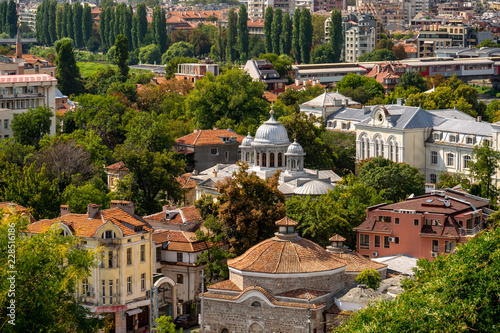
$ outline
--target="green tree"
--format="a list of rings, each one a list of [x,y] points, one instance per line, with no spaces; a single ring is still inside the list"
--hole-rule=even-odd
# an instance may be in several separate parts
[[[345,175],[350,173],[354,173],[355,169],[356,144],[355,139],[355,135],[350,133],[336,132],[330,131],[326,131],[321,134],[322,139],[333,151],[333,153],[337,155],[337,160],[335,164],[335,168],[333,170],[341,175]]]
[[[282,32],[282,28],[283,14],[281,9],[277,7],[274,11],[272,24],[271,27],[272,52],[273,53],[279,55],[280,53],[281,38]]]
[[[402,44],[398,44],[393,46],[392,51],[394,54],[396,58],[396,60],[402,60],[408,58],[408,56],[405,50],[405,46]]]
[[[437,182],[436,187],[438,189],[452,188],[460,184],[464,190],[469,190],[471,186],[470,180],[468,178],[465,174],[459,173],[439,172],[438,177],[439,181]]]
[[[500,263],[497,254],[500,250],[500,230],[497,222],[492,222],[492,229],[479,234],[471,239],[466,243],[458,245],[454,255],[439,256],[432,262],[426,259],[419,259],[414,280],[406,280],[403,285],[405,292],[399,295],[395,301],[381,301],[357,312],[342,326],[335,331],[340,333],[355,332],[472,332],[495,332],[500,324],[498,314],[500,310],[500,304],[496,296],[500,291],[499,285],[495,282],[500,278]]]
[[[153,37],[154,42],[160,49],[160,55],[166,52],[168,45],[167,37],[166,24],[165,11],[160,6],[156,6],[153,11],[153,20],[151,26],[151,30]]]
[[[93,333],[103,329],[104,322],[91,314],[90,310],[77,303],[75,297],[77,287],[83,279],[90,275],[90,269],[95,266],[96,252],[81,249],[77,238],[60,236],[61,230],[50,230],[44,233],[28,236],[26,232],[29,221],[16,213],[4,211],[0,219],[5,221],[0,226],[0,246],[2,261],[0,265],[0,276],[4,282],[0,286],[0,313],[2,332],[8,333],[25,332],[78,332]],[[16,283],[15,294],[15,325],[8,324],[10,299],[14,297],[10,290],[10,280],[6,280],[13,276],[9,264],[12,252],[12,238],[15,238],[15,262],[16,268],[15,279]],[[33,315],[34,306],[40,311],[37,315]],[[6,217],[9,213],[14,215]]]
[[[69,3],[68,2],[68,5],[65,4],[66,17],[67,37],[73,40],[75,39],[74,30],[74,29],[73,9]]]
[[[230,9],[228,16],[227,33],[226,57],[228,62],[233,63],[236,59],[236,52],[235,48],[237,33],[237,15],[234,11],[234,9]]]
[[[392,51],[394,45],[392,41],[393,40],[381,38],[379,42],[376,44],[375,49],[378,50],[386,49],[387,50]]]
[[[292,45],[292,29],[293,24],[288,11],[285,12],[283,19],[283,26],[281,38],[280,50],[280,54],[284,54],[285,55],[290,56]]]
[[[277,175],[265,180],[263,180],[254,173],[247,173],[247,165],[241,165],[239,171],[234,177],[223,180],[218,186],[218,190],[221,194],[218,198],[220,205],[218,211],[218,217],[224,227],[224,230],[229,240],[230,250],[233,254],[240,255],[254,245],[272,236],[276,230],[275,222],[286,215],[285,206],[285,197],[278,189],[278,179]]]
[[[115,38],[114,26],[115,14],[114,9],[110,7],[106,7],[106,43],[110,48],[113,44],[114,46]]]
[[[312,46],[312,37],[313,31],[311,15],[308,9],[301,10],[300,23],[300,30],[299,37],[301,53],[301,57],[302,63],[306,64],[310,63],[310,57]]]
[[[144,3],[139,3],[137,6],[137,23],[138,21],[137,29],[137,33],[138,47],[143,46],[144,39],[147,33],[147,14],[146,7]]]
[[[266,8],[265,15],[263,30],[264,30],[264,37],[266,53],[272,53],[273,51],[272,27],[273,19],[273,13],[274,15],[273,8],[270,6]]]
[[[313,46],[317,46],[323,43],[324,43],[325,35],[325,23],[327,18],[328,17],[324,15],[320,15],[312,13],[311,18],[312,18],[313,34],[313,39],[312,44]]]
[[[402,163],[395,163],[387,159],[380,157],[376,157],[361,165],[358,170],[359,173],[357,181],[366,186],[372,187],[379,192],[385,189],[384,199],[393,202],[398,202],[406,199],[411,193],[416,196],[423,195],[425,191],[424,186],[425,182],[424,177],[417,168],[411,167],[410,165]]]
[[[165,77],[168,78],[173,78],[175,73],[178,71],[178,66],[179,64],[192,63],[197,63],[200,61],[196,58],[186,57],[172,57],[174,58],[170,58],[165,68]]]
[[[293,56],[295,60],[295,62],[299,64],[302,62],[300,44],[300,20],[302,12],[299,7],[295,10],[294,17],[292,35],[292,46]]]
[[[162,60],[162,56],[160,48],[155,44],[150,44],[150,45],[143,47],[140,48],[139,55],[139,59],[142,64],[152,64],[156,63],[159,64]]]
[[[128,61],[128,57],[129,53],[128,51],[129,47],[127,38],[121,34],[117,36],[115,43],[115,47],[114,62],[118,65],[119,77],[122,82],[124,82],[127,80],[129,71]]]
[[[498,43],[492,41],[492,39],[486,39],[477,45],[476,48],[489,47],[497,48],[498,47]]]
[[[25,145],[38,146],[38,143],[44,135],[50,133],[51,122],[54,115],[52,110],[48,107],[40,106],[34,109],[28,109],[28,111],[14,115],[12,122],[12,128],[16,142]]]
[[[108,50],[109,46],[107,39],[107,18],[108,20],[107,14],[106,16],[107,12],[104,8],[99,15],[99,33],[101,41],[101,47],[104,53]]]
[[[97,187],[94,183],[89,182],[79,187],[72,184],[67,187],[62,194],[62,202],[67,205],[69,205],[70,210],[72,213],[83,214],[87,212],[87,208],[88,203],[92,203],[100,205],[101,209],[109,207],[110,202],[110,198],[105,191],[101,188]]]
[[[88,44],[89,40],[92,36],[93,20],[90,6],[86,3],[84,6],[83,10],[82,21],[82,29],[83,41],[87,48],[88,49],[89,49],[89,45]]]
[[[170,60],[177,57],[190,58],[194,57],[194,46],[189,43],[187,43],[182,41],[173,44],[170,46],[166,53],[161,56],[161,59],[163,64],[167,64]]]
[[[248,74],[238,69],[232,69],[216,77],[209,75],[200,80],[195,83],[195,88],[186,98],[184,105],[188,114],[193,117],[196,125],[203,129],[212,128],[218,120],[226,117],[238,123],[250,120],[254,121],[265,114],[268,103],[263,100],[262,97],[265,87],[262,83],[254,81]]]
[[[246,6],[243,3],[240,7],[238,14],[238,48],[240,55],[240,61],[245,64],[248,59],[249,55],[249,33],[247,24],[248,22],[248,15]]]
[[[24,166],[21,171],[17,165],[7,164],[5,168],[0,171],[0,175],[3,181],[3,185],[0,189],[0,201],[14,202],[30,209],[32,214],[35,219],[48,218],[54,218],[59,215],[60,209],[60,198],[58,188],[58,180],[50,181],[46,175],[45,166],[38,171],[35,170],[35,163],[28,166]]]
[[[279,56],[273,53],[269,53],[267,54],[262,54],[256,59],[260,59],[264,60],[264,59],[272,63],[275,69],[280,75],[282,77],[286,77],[288,76],[288,72],[291,71],[292,67],[292,63],[287,58],[286,60],[286,56]]]
[[[382,61],[389,61],[396,60],[396,58],[392,50],[382,49],[376,49],[371,52],[361,55],[358,59],[359,62]]]
[[[469,162],[469,167],[470,173],[475,180],[479,182],[480,189],[482,198],[483,197],[489,198],[491,203],[493,204],[497,203],[498,191],[494,182],[494,176],[496,175],[500,158],[500,152],[497,151],[489,145],[488,141],[485,141],[481,146],[476,146],[473,151],[472,161]]]
[[[9,30],[4,29],[4,33],[5,32],[9,33],[10,37],[15,37],[15,36],[17,32],[17,21],[18,23],[17,7],[16,3],[14,0],[10,0],[8,4],[8,5],[6,13],[6,21],[9,26]],[[54,11],[51,15],[51,19],[52,17],[55,21],[55,6],[51,6],[54,10]],[[54,25],[54,29],[55,31],[55,27]]]
[[[342,50],[344,45],[344,36],[343,32],[341,12],[338,10],[333,10],[331,16],[331,21],[329,34],[330,36],[330,43],[331,49],[333,53],[332,62],[339,62],[342,54]]]
[[[335,62],[335,53],[330,44],[325,43],[317,46],[314,48],[311,54],[311,63],[315,64],[330,63]]]
[[[411,86],[416,87],[419,91],[420,92],[426,91],[427,89],[427,84],[425,80],[419,72],[415,72],[411,71],[403,74],[400,79],[400,84],[399,82],[398,87],[402,87],[403,89],[407,89]]]
[[[64,94],[68,96],[72,94],[78,95],[82,89],[81,77],[80,72],[75,59],[70,39],[62,39],[57,42],[55,46],[55,50],[57,54],[56,61],[57,68],[56,73],[56,77],[58,81],[57,88]]]
[[[373,98],[378,96],[380,97],[384,96],[385,90],[383,86],[373,78],[370,78],[352,73],[349,73],[339,81],[335,87],[339,89],[340,93],[352,98],[356,101],[363,104],[367,101]]]
[[[156,327],[156,332],[161,333],[175,333],[176,331],[176,326],[173,322],[171,317],[169,316],[162,316],[156,319],[157,326]],[[182,327],[179,332],[182,333]]]
[[[193,47],[194,54],[199,57],[206,55],[210,52],[211,45],[209,37],[202,29],[195,29],[191,34],[189,37],[189,42]]]
[[[373,269],[365,269],[357,275],[356,280],[357,283],[364,284],[369,288],[377,290],[380,286],[381,277],[378,271]]]
[[[81,4],[77,2],[73,6],[73,23],[74,39],[75,45],[79,48],[83,48],[84,44],[83,33],[82,35],[83,17],[83,9]]]

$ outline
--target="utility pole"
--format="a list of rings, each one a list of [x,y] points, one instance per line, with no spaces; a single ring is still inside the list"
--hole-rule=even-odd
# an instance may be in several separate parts
[[[205,277],[204,270],[203,268],[201,276],[202,278],[202,283],[201,290],[202,288],[201,305],[201,322],[200,326],[201,330],[201,333],[204,333],[204,288],[204,281]]]
[[[310,298],[309,293],[306,293],[307,297],[307,333],[311,333],[311,323],[310,306]]]

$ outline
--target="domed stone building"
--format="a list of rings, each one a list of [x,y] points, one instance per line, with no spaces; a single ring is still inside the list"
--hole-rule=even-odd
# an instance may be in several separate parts
[[[280,122],[274,119],[274,113],[272,109],[270,119],[264,122],[256,131],[255,138],[248,134],[243,140],[240,146],[240,161],[247,163],[249,167],[248,172],[255,172],[260,178],[265,179],[272,177],[280,169],[279,190],[287,196],[296,195],[307,195],[316,196],[324,194],[331,190],[341,178],[330,170],[313,170],[304,168],[304,160],[306,155],[302,147],[296,140],[290,142],[286,129]],[[204,193],[217,196],[216,185],[217,181],[232,176],[233,172],[239,172],[239,167],[235,164],[219,164],[204,171],[191,179],[198,179],[196,196],[198,200]]]
[[[325,315],[328,309],[334,305],[334,295],[352,283],[345,273],[349,266],[346,259],[326,250],[314,242],[299,237],[295,229],[298,222],[287,217],[277,222],[278,231],[273,238],[268,239],[252,247],[239,257],[228,261],[230,279],[210,286],[204,296],[204,308],[205,332],[221,333],[266,332],[284,333],[307,332],[308,325],[311,332],[321,333],[326,331]]]

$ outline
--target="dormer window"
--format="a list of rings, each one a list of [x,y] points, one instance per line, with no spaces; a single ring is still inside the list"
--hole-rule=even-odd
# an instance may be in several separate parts
[[[474,144],[474,140],[473,137],[467,137],[466,140],[466,144]]]
[[[278,234],[285,235],[295,235],[296,233],[296,227],[298,224],[297,222],[287,217],[286,217],[274,223],[278,226]]]
[[[108,230],[104,232],[103,233],[101,237],[101,238],[106,239],[116,238],[116,236],[115,232],[111,230]]]
[[[455,143],[457,140],[457,136],[455,135],[450,135],[449,138],[449,142],[451,142]]]
[[[441,138],[441,134],[439,133],[434,133],[433,136],[433,140],[435,141],[439,141]]]

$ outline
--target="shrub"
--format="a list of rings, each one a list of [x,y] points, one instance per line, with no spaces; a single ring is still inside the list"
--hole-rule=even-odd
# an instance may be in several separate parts
[[[379,272],[375,270],[371,269],[366,269],[361,272],[361,274],[360,272],[356,278],[356,282],[358,283],[367,285],[367,287],[374,289],[378,289],[380,285],[381,278]]]

